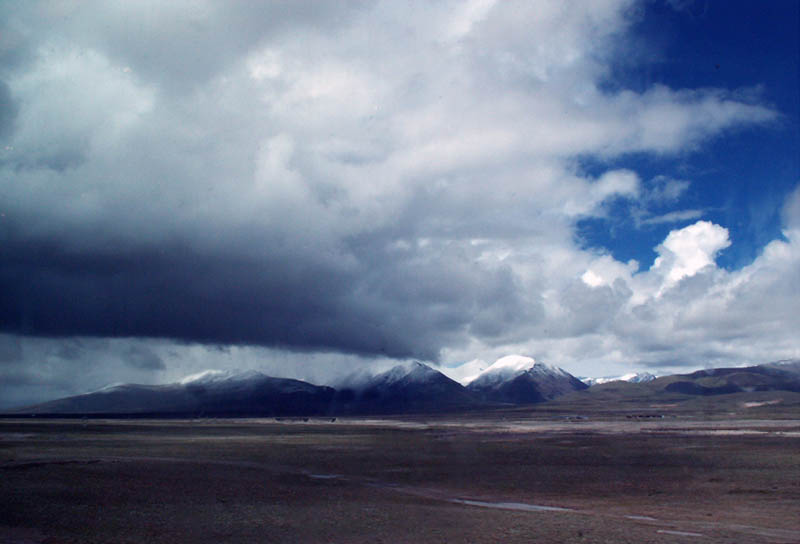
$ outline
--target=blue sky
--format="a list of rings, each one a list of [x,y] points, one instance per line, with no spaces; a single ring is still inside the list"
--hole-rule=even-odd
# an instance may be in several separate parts
[[[439,365],[457,378],[508,354],[528,355],[583,376],[607,376],[642,370],[659,373],[800,358],[800,218],[798,2],[479,0],[443,2],[120,2],[4,2],[0,12],[0,407],[92,390],[116,382],[161,383],[208,369],[257,369],[275,375],[326,383],[352,371],[416,359]]]
[[[741,128],[706,142],[677,156],[638,154],[600,163],[589,158],[586,168],[592,172],[611,167],[631,168],[647,179],[662,175],[691,180],[691,185],[680,200],[663,209],[664,213],[681,209],[703,210],[703,217],[728,227],[734,244],[718,256],[719,265],[732,270],[750,264],[769,241],[782,236],[780,210],[787,196],[796,186],[800,177],[800,39],[800,3],[790,1],[758,2],[679,2],[679,10],[665,2],[646,2],[632,30],[632,40],[642,44],[644,59],[621,59],[609,86],[643,91],[657,83],[676,88],[714,87],[753,93],[752,100],[771,105],[780,115],[770,126]],[[581,223],[579,232],[587,247],[606,247],[620,260],[636,259],[649,266],[656,256],[654,248],[673,226],[664,224],[638,228],[626,213],[625,206],[616,206],[611,210],[609,219],[593,218]]]

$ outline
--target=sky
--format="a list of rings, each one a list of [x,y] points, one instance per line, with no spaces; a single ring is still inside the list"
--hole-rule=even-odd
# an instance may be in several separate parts
[[[166,383],[205,369],[258,369],[270,374],[327,383],[354,371],[420,359],[458,378],[506,354],[524,354],[582,376],[612,376],[634,371],[668,373],[800,358],[800,3],[670,0],[393,2],[27,1],[0,2],[0,409],[90,391],[115,382]]]

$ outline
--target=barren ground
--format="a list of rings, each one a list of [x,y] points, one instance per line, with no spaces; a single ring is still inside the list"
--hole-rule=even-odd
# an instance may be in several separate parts
[[[608,416],[600,420],[518,412],[434,418],[317,420],[194,420],[190,421],[0,420],[0,542],[29,543],[107,542],[415,542],[560,542],[669,543],[673,542],[800,543],[800,419],[699,419],[684,415],[655,420]]]

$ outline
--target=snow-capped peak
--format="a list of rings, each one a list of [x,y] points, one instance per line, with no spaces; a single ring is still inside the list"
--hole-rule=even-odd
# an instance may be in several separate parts
[[[643,372],[639,373],[633,372],[635,373],[629,373],[622,376],[618,379],[625,381],[633,383],[639,383],[651,381],[657,378],[652,374],[647,372]]]
[[[497,381],[504,380],[516,376],[525,372],[530,372],[541,375],[548,375],[567,376],[568,374],[562,369],[539,362],[537,362],[534,358],[520,355],[509,355],[499,359],[487,368],[479,373],[475,375],[465,379],[463,383],[470,383],[478,379]]]
[[[536,363],[535,358],[519,355],[508,355],[497,360],[488,368],[484,372],[508,371],[513,372],[523,371],[531,369]]]
[[[498,359],[491,365],[477,373],[464,379],[461,383],[468,384],[479,378],[490,375],[503,376],[508,376],[525,371],[533,367],[536,363],[534,358],[518,355],[510,355]]]

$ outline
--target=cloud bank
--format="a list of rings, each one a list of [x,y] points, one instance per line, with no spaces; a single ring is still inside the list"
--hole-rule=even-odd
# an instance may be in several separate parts
[[[54,347],[77,342],[113,352],[115,363],[84,356],[81,365],[107,366],[98,376],[153,379],[195,369],[226,348],[249,353],[237,362],[285,360],[284,373],[298,375],[297,361],[317,357],[321,366],[372,360],[416,358],[449,364],[521,351],[575,370],[647,365],[665,367],[798,357],[798,243],[797,192],[786,206],[784,239],[772,241],[752,264],[734,272],[717,268],[714,257],[732,243],[724,226],[702,221],[673,230],[657,249],[659,257],[651,267],[616,261],[608,251],[583,248],[575,233],[579,219],[603,216],[609,203],[625,200],[645,224],[700,220],[701,210],[678,210],[656,216],[653,203],[677,202],[691,182],[663,176],[645,182],[634,170],[611,168],[595,176],[581,168],[580,156],[609,161],[637,153],[667,156],[692,152],[730,130],[768,125],[779,113],[733,89],[674,89],[658,83],[640,92],[608,85],[614,60],[633,46],[626,36],[638,13],[634,1],[592,2],[448,2],[407,6],[391,2],[327,3],[173,2],[23,3],[4,6],[0,52],[0,327],[9,346],[0,371],[29,380],[57,379],[78,363]],[[56,367],[31,356],[45,349]]]

